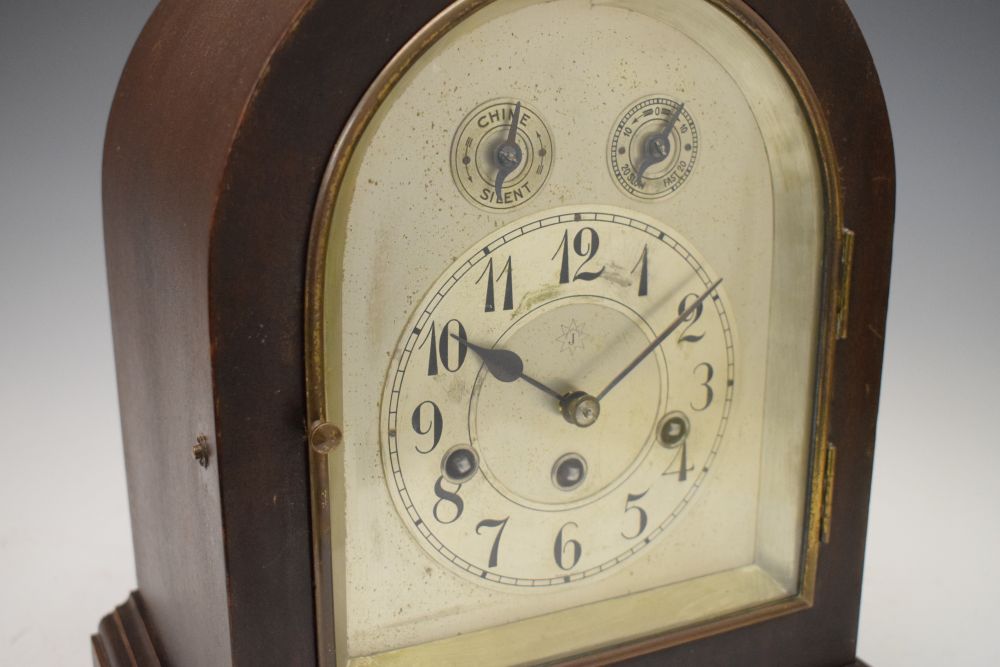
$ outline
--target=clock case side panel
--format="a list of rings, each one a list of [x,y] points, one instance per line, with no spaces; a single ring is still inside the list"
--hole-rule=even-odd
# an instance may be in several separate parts
[[[307,441],[305,293],[309,240],[318,193],[334,144],[361,97],[386,60],[439,9],[438,2],[348,3],[318,0],[298,17],[293,30],[272,56],[243,115],[229,158],[213,232],[211,286],[217,391],[226,397],[216,408],[225,429],[224,443],[239,442],[240,452],[228,462],[232,485],[223,477],[224,519],[229,547],[240,556],[229,559],[230,579],[247,584],[232,593],[233,600],[281,631],[246,638],[247,646],[234,639],[234,659],[237,664],[317,664],[315,604],[332,592],[314,585],[314,560],[324,526],[311,523],[310,449]],[[270,507],[276,497],[280,502],[282,536],[261,530],[253,514]],[[278,600],[295,609],[300,618],[292,623],[274,603]],[[262,346],[275,352],[261,357]]]
[[[317,192],[338,134],[385,62],[444,6],[441,1],[349,3],[321,0],[285,0],[261,6],[248,0],[208,0],[198,3],[166,3],[157,10],[137,44],[122,79],[109,126],[105,162],[105,227],[132,517],[142,614],[157,655],[166,664],[198,665],[313,664],[317,663],[305,393],[304,322],[307,248]],[[113,630],[121,614],[113,611],[93,639],[96,664],[150,664]],[[199,435],[208,436],[211,459],[204,470],[190,456]]]
[[[125,455],[139,591],[102,621],[93,641],[95,664],[157,664],[208,665],[277,663],[290,656],[314,662],[307,491],[304,453],[294,460],[263,435],[239,439],[238,423],[243,420],[238,394],[218,372],[219,365],[234,363],[220,352],[220,341],[232,340],[235,323],[218,315],[219,305],[233,301],[225,276],[215,281],[218,245],[238,253],[241,234],[217,235],[234,142],[267,62],[308,0],[278,0],[263,7],[244,0],[162,3],[154,12],[135,45],[116,92],[106,136],[103,181],[106,254]],[[260,361],[288,354],[286,350],[257,339]],[[256,532],[271,548],[250,552],[239,536]],[[263,449],[263,472],[250,473],[242,462]],[[302,381],[291,381],[284,389],[293,403]],[[195,445],[205,448],[204,466],[192,456]],[[297,431],[285,449],[297,452],[301,435]]]

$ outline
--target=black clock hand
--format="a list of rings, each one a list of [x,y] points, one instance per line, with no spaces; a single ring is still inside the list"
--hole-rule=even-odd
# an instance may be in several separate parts
[[[490,373],[500,382],[511,383],[519,380],[523,380],[552,397],[561,402],[563,399],[563,395],[524,373],[524,364],[519,355],[512,351],[501,349],[495,349],[486,348],[476,345],[452,333],[452,337],[465,345],[482,359]]]
[[[516,141],[518,128],[521,116],[521,103],[517,102],[513,114],[510,129],[504,142],[497,148],[496,159],[499,169],[495,183],[495,192],[498,203],[502,197],[502,187],[508,176],[514,172],[520,164],[523,157],[522,151]]]
[[[641,187],[644,174],[651,167],[665,160],[670,155],[670,138],[684,108],[684,104],[682,102],[668,121],[663,131],[648,138],[644,148],[645,156],[637,172],[637,183]]]
[[[724,280],[719,279],[689,307],[681,313],[679,317],[647,346],[619,375],[614,378],[604,390],[597,395],[597,401],[601,400],[626,377],[692,315],[701,305],[719,286]]]
[[[511,125],[509,129],[506,141],[509,144],[514,144],[516,140],[518,127],[521,114],[521,102],[517,102],[512,117]]]

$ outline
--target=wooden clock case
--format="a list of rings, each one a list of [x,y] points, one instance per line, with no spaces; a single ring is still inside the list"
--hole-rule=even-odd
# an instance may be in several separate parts
[[[310,449],[307,443],[305,329],[307,260],[313,213],[333,146],[359,101],[381,70],[412,36],[449,4],[446,0],[369,0],[363,3],[328,0],[166,0],[157,8],[134,48],[117,92],[108,128],[104,168],[105,234],[117,368],[139,591],[101,621],[92,643],[95,665],[313,665],[318,664],[310,508]],[[813,608],[642,656],[638,649],[614,654],[623,664],[692,666],[778,664],[804,666],[857,666],[855,651],[889,280],[894,199],[894,169],[889,123],[875,68],[858,26],[843,0],[743,0],[792,51],[814,90],[832,138],[844,223],[856,234],[848,336],[836,344],[828,433],[838,450],[829,543],[821,545]]]

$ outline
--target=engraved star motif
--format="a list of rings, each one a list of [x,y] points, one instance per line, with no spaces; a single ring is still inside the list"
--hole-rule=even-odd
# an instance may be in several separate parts
[[[569,351],[572,356],[579,350],[581,351],[585,349],[585,340],[587,336],[584,330],[586,325],[577,323],[574,318],[569,325],[561,325],[562,334],[555,340],[561,344],[560,352]]]

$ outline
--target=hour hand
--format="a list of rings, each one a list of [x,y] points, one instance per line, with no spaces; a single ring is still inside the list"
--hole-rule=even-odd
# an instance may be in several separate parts
[[[511,383],[520,379],[523,373],[524,367],[523,361],[518,354],[512,351],[501,349],[487,349],[464,340],[465,345],[481,358],[489,371],[499,382]],[[461,340],[458,336],[453,335],[456,339]]]
[[[524,362],[518,354],[509,350],[482,347],[472,343],[458,335],[452,334],[452,337],[465,345],[482,359],[489,372],[498,380],[505,383],[512,383],[518,380],[523,380],[557,400],[562,401],[563,395],[524,373]]]

